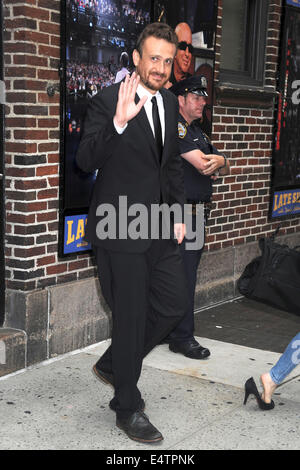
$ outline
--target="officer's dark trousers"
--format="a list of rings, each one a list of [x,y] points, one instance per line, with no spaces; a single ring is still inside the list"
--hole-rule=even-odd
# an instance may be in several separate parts
[[[188,301],[186,306],[185,313],[182,319],[168,337],[169,342],[177,342],[181,343],[194,339],[194,309],[195,291],[197,279],[197,270],[202,256],[203,248],[199,250],[186,250],[186,242],[185,238],[180,247],[180,251],[182,256],[187,283],[188,295]],[[193,229],[196,230],[196,219],[193,215]]]
[[[195,290],[197,278],[197,271],[203,250],[193,251],[185,251],[185,250],[183,245],[184,241],[180,247],[182,254],[188,286],[188,300],[184,315],[182,319],[171,333],[169,336],[169,340],[173,342],[184,342],[193,339],[194,335],[194,306]]]
[[[112,311],[113,319],[112,343],[98,362],[98,366],[102,370],[113,374],[115,390],[114,402],[119,417],[127,417],[140,407],[141,395],[137,385],[141,371],[143,358],[172,330],[184,315],[187,299],[186,282],[182,259],[178,247],[172,240],[153,240],[149,249],[143,253],[126,253],[109,251],[99,247],[94,248],[97,262],[100,282],[104,297]]]

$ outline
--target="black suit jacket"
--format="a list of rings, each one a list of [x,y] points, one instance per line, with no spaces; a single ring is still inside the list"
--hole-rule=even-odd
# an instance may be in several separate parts
[[[150,213],[151,204],[158,204],[164,201],[170,205],[178,202],[182,207],[185,202],[183,172],[181,159],[178,145],[178,100],[172,93],[165,89],[161,90],[165,111],[165,139],[161,166],[154,137],[144,107],[136,117],[129,121],[128,126],[122,135],[118,134],[113,124],[120,82],[103,90],[92,99],[89,105],[84,125],[84,131],[76,157],[77,164],[83,170],[87,172],[98,170],[89,210],[86,234],[86,240],[92,244],[116,251],[139,252],[145,251],[150,247],[151,239],[120,239],[117,232],[117,239],[111,238],[99,240],[96,233],[97,225],[103,216],[96,215],[97,209],[100,204],[110,204],[116,209],[117,219],[119,212],[119,196],[126,196],[128,205],[141,203],[148,207]],[[128,226],[132,220],[129,216],[128,221]]]

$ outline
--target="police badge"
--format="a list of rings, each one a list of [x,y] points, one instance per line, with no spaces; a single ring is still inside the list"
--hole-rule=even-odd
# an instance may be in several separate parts
[[[178,122],[178,132],[179,138],[184,138],[187,132],[187,127],[186,129],[185,125],[180,122]]]

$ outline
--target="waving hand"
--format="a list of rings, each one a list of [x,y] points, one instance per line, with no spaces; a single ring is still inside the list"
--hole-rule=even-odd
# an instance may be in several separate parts
[[[131,76],[127,75],[124,82],[121,83],[118,96],[118,100],[115,114],[114,119],[115,124],[122,128],[133,118],[138,114],[148,98],[145,95],[136,105],[135,101],[135,97],[138,84],[141,78],[134,72]]]

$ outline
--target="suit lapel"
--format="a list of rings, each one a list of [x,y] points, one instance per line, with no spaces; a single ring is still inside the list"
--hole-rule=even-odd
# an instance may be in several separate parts
[[[172,127],[171,123],[174,122],[174,115],[172,115],[172,107],[170,104],[168,94],[163,88],[160,92],[162,96],[164,105],[165,117],[165,135],[163,151],[162,157],[162,161],[161,165],[164,165],[168,157],[168,150],[170,142],[171,137],[171,132],[170,130]],[[136,117],[138,123],[141,128],[146,135],[148,141],[151,149],[155,156],[156,161],[159,166],[159,156],[157,151],[156,144],[150,124],[146,113],[144,108],[144,106]],[[135,96],[135,102],[138,103],[139,99],[138,95]]]
[[[168,151],[171,135],[170,129],[172,128],[171,123],[172,123],[174,119],[174,115],[172,115],[172,108],[169,104],[169,100],[168,93],[166,93],[164,89],[160,90],[160,91],[162,95],[164,104],[165,118],[165,135],[163,151],[162,157],[162,161],[161,166],[162,164],[163,166],[167,159],[168,155]]]

